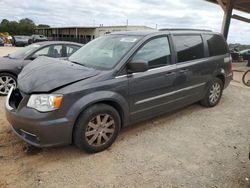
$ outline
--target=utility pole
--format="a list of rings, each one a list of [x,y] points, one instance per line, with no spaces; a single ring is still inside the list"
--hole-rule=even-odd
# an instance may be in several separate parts
[[[229,31],[232,15],[232,13],[234,6],[234,0],[228,0],[226,5],[227,6],[223,8],[224,12],[224,16],[223,21],[221,32],[224,36],[227,39]],[[217,0],[218,2],[221,0]]]

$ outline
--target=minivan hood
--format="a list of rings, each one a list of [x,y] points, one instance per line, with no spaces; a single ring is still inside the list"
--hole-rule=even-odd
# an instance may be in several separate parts
[[[49,92],[63,86],[82,80],[92,77],[98,74],[100,71],[69,62],[70,61],[56,59],[47,57],[40,57],[35,60],[27,65],[18,76],[18,88],[25,93],[29,94],[33,93],[44,92]]]

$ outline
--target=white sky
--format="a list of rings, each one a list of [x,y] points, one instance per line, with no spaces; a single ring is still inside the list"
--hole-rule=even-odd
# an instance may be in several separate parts
[[[125,0],[127,1],[119,0],[41,0],[27,0],[23,1],[19,0],[0,0],[1,13],[0,14],[0,20],[5,18],[9,20],[18,20],[27,17],[31,19],[37,24],[47,24],[51,26],[93,26],[95,19],[95,25],[103,24],[106,25],[125,25],[128,18],[130,25],[145,25],[156,28],[155,27],[157,23],[158,28],[186,28],[209,29],[215,31],[220,31],[223,17],[223,11],[219,6],[207,2],[203,0]],[[250,33],[250,24],[249,24],[235,20],[233,20],[230,28],[229,39],[228,37],[229,42],[246,44],[250,44],[250,38],[248,34]],[[249,15],[241,12],[236,11],[233,12],[249,18]]]

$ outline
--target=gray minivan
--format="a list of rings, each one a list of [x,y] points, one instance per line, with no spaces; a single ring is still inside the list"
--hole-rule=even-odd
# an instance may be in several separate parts
[[[6,103],[6,115],[14,132],[25,141],[35,146],[44,147],[68,144],[73,143],[80,148],[88,152],[99,152],[109,147],[115,140],[121,128],[200,101],[203,106],[210,107],[217,105],[220,100],[223,91],[228,85],[232,78],[232,68],[229,50],[225,40],[220,34],[208,31],[198,30],[167,30],[157,31],[145,31],[114,33],[95,39],[80,49],[66,60],[61,60],[43,57],[37,59],[26,66],[18,77],[18,88],[10,90]]]

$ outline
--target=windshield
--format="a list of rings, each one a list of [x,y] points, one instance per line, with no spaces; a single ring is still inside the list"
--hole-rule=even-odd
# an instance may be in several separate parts
[[[10,58],[17,59],[23,59],[32,51],[40,47],[41,46],[37,44],[33,44],[31,45],[30,45],[20,49],[9,55]]]
[[[140,38],[140,36],[134,36],[114,35],[108,35],[106,36],[97,38],[86,45],[77,51],[71,56],[69,57],[69,61],[71,61],[80,64],[84,66],[91,67],[98,69],[105,70],[113,68],[124,55],[137,43]]]

